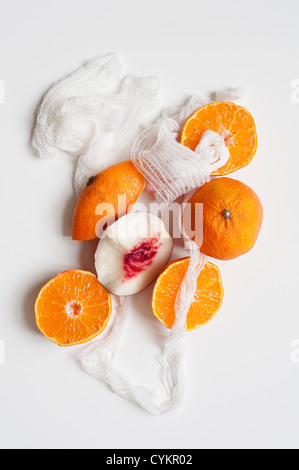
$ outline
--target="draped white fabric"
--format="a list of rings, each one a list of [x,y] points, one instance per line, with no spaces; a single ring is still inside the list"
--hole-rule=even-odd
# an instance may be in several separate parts
[[[39,108],[32,144],[42,158],[67,153],[77,158],[74,189],[78,195],[90,177],[122,159],[132,158],[136,166],[145,176],[157,199],[168,204],[210,180],[211,173],[225,164],[229,156],[221,136],[207,130],[195,152],[180,144],[177,139],[183,124],[192,113],[205,104],[198,96],[192,96],[184,106],[170,111],[164,111],[156,122],[141,130],[158,104],[159,80],[155,77],[137,77],[130,75],[124,76],[124,67],[121,57],[115,53],[110,53],[88,63],[83,67],[54,84],[46,94]],[[108,384],[114,393],[140,406],[152,414],[170,414],[179,410],[185,399],[187,382],[184,368],[185,346],[184,340],[186,317],[196,291],[196,281],[205,263],[197,245],[188,238],[181,223],[181,233],[190,257],[189,267],[178,294],[175,305],[176,321],[165,342],[161,359],[161,390],[157,390],[135,383],[117,364],[117,352],[125,335],[125,327],[129,312],[129,298],[113,298],[113,315],[105,332],[85,349],[82,356],[82,366],[90,374]],[[239,98],[239,91],[235,89],[224,94],[218,94],[217,99],[233,100]]]

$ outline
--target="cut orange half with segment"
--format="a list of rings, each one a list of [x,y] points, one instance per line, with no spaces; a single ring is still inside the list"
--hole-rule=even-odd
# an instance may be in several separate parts
[[[92,339],[101,333],[106,326],[110,317],[112,308],[110,295],[92,273],[78,270],[70,270],[58,275],[42,288],[37,298],[35,305],[35,310],[36,322],[39,329],[48,339],[61,346],[70,346],[86,342]]]
[[[190,307],[186,321],[186,329],[190,331],[198,328],[206,324],[214,317],[221,307],[223,300],[223,287],[219,268],[214,264],[207,262],[199,275],[197,282],[197,289],[194,300]],[[171,329],[175,320],[175,305],[177,296],[182,282],[189,266],[190,258],[184,258],[171,263],[162,273],[158,278],[155,285],[152,298],[152,305],[153,313],[163,325]]]
[[[216,176],[226,175],[246,166],[252,161],[257,149],[257,134],[254,119],[247,109],[236,104],[228,102],[213,102],[199,109],[188,119],[184,125],[181,136],[181,144],[188,147],[194,151],[198,145],[204,132],[208,130],[214,131],[223,137],[228,148],[230,155],[229,161],[221,168],[212,174]]]

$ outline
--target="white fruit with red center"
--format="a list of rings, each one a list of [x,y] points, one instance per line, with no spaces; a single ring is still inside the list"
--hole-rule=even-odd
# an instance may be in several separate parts
[[[144,212],[126,214],[105,230],[99,243],[95,256],[95,264],[99,282],[112,294],[122,296],[126,296],[136,294],[146,288],[162,271],[169,259],[173,248],[173,239],[166,230],[163,221],[158,217],[150,213]]]

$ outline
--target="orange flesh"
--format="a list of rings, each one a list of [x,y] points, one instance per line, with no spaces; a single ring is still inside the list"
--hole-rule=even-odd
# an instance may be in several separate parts
[[[86,342],[92,339],[103,331],[110,317],[111,311],[111,298],[107,291],[101,285],[93,274],[84,271],[72,270],[60,274],[50,281],[40,292],[35,304],[35,310],[37,326],[40,330],[47,338],[61,346],[69,346]]]
[[[199,143],[204,131],[211,130],[220,134],[224,138],[230,154],[230,158],[226,165],[212,174],[215,176],[226,175],[243,167],[249,164],[256,152],[257,146],[257,137],[255,125],[253,118],[249,112],[244,108],[233,103],[225,102],[216,102],[207,105],[196,111],[186,122],[182,131],[181,139],[181,143],[194,151]]]
[[[207,262],[200,274],[197,283],[197,290],[194,302],[192,303],[187,316],[186,329],[193,330],[206,324],[214,317],[221,307],[223,299],[223,287],[219,269],[214,264]],[[181,284],[188,268],[190,258],[185,258],[170,264],[157,280],[154,289],[152,301],[153,312],[162,324],[171,329],[175,320],[175,304],[177,295]]]

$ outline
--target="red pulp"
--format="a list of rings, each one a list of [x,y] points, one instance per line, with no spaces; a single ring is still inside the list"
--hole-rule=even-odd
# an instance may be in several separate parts
[[[139,245],[135,247],[132,251],[125,256],[124,260],[125,280],[131,279],[139,274],[148,268],[152,264],[157,252],[160,245],[158,238],[154,238],[149,240],[144,241]]]

